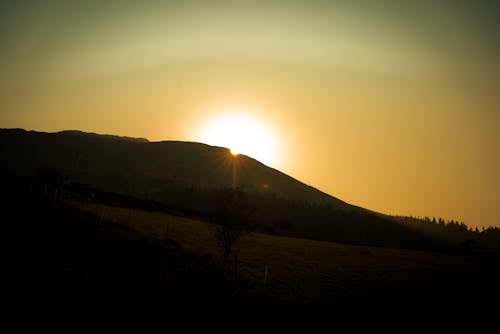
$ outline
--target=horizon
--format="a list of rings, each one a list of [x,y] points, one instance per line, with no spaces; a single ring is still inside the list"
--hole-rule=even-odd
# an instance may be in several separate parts
[[[500,12],[496,4],[485,1],[466,3],[442,0],[433,2],[413,1],[354,4],[344,1],[283,2],[279,1],[248,3],[220,1],[210,4],[195,1],[139,4],[117,2],[93,3],[81,2],[43,4],[33,1],[23,5],[0,3],[1,32],[0,39],[6,50],[0,57],[0,67],[4,74],[0,80],[0,127],[52,132],[74,129],[79,131],[147,139],[151,141],[181,141],[213,143],[252,157],[304,183],[351,204],[389,215],[441,217],[447,220],[462,221],[470,227],[500,226],[500,214],[496,208],[500,200],[500,101],[497,89],[500,83]],[[246,119],[233,121],[228,115],[245,115]]]

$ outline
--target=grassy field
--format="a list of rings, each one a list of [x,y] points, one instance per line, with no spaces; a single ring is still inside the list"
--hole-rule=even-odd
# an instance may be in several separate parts
[[[249,291],[279,299],[303,303],[321,303],[348,308],[358,309],[358,303],[363,302],[368,308],[396,307],[403,301],[410,311],[420,312],[449,307],[450,300],[457,299],[459,304],[466,303],[477,294],[496,289],[497,262],[488,257],[471,254],[457,254],[351,245],[254,233],[250,233],[239,241],[234,248],[238,263],[239,277],[248,284]],[[150,238],[163,242],[167,237],[179,245],[185,250],[209,259],[216,265],[221,262],[221,251],[217,246],[212,225],[193,219],[174,216],[164,213],[150,212],[91,203],[73,202],[71,204],[104,220],[129,227]],[[476,283],[480,277],[481,286],[469,286]],[[404,302],[405,298],[412,298],[412,303]]]
[[[33,194],[19,190],[18,196],[9,191],[2,199],[3,244],[7,246],[8,263],[4,266],[7,279],[9,316],[17,327],[57,328],[62,332],[88,331],[127,332],[188,332],[211,329],[222,333],[272,331],[316,331],[325,328],[342,332],[377,330],[388,332],[422,332],[430,329],[448,331],[468,329],[477,332],[495,325],[499,299],[500,263],[498,255],[483,253],[443,253],[352,245],[256,233],[249,233],[235,245],[240,279],[234,283],[231,267],[224,274],[221,269],[221,251],[214,237],[214,226],[198,220],[161,213],[81,201],[57,200],[43,193]]]

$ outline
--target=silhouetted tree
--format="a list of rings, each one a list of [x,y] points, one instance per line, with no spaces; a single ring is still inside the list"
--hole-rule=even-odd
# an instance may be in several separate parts
[[[214,224],[216,224],[215,235],[217,241],[222,248],[223,252],[223,266],[225,267],[233,246],[235,242],[243,236],[251,231],[251,225],[252,211],[245,198],[245,194],[241,188],[237,187],[235,188],[225,188],[216,193],[215,200],[213,205],[211,219]]]

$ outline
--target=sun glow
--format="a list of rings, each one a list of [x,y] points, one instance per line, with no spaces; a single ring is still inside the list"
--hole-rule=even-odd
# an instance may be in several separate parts
[[[219,114],[203,125],[201,130],[198,135],[198,141],[211,145],[218,146],[227,147],[232,155],[245,154],[267,165],[274,166],[278,163],[278,154],[276,146],[276,140],[272,132],[254,117],[246,114],[227,112],[229,113]]]

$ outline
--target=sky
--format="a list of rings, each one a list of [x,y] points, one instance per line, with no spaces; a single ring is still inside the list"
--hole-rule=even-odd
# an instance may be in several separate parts
[[[438,217],[462,221],[472,227],[500,226],[500,7],[493,1],[253,1],[3,1],[0,5],[0,127],[53,132],[68,129],[146,138],[153,141],[168,140],[200,141],[202,129],[232,113],[241,113],[266,130],[265,137],[272,141],[273,155],[266,163],[308,184],[350,203],[388,214]]]

